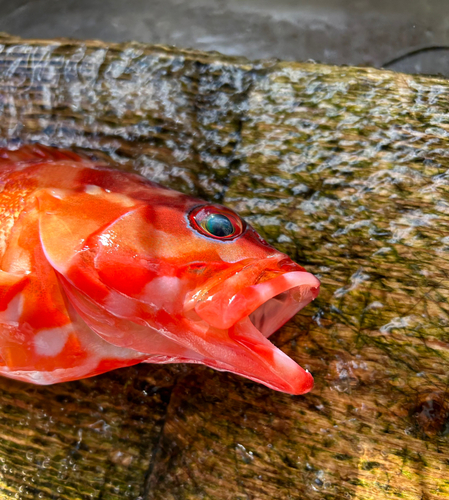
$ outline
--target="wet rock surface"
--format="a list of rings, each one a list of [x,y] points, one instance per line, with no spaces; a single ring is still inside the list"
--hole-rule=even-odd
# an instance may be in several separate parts
[[[133,44],[122,45],[60,41],[26,41],[6,37],[0,40],[0,134],[2,146],[32,141],[81,150],[93,157],[109,158],[120,168],[133,169],[164,184],[236,208],[270,242],[322,278],[322,294],[274,336],[273,341],[315,376],[313,393],[296,397],[278,393],[246,380],[200,367],[142,365],[77,382],[41,388],[0,378],[0,492],[5,498],[104,499],[344,499],[444,499],[449,494],[447,373],[449,365],[448,310],[449,237],[447,81],[368,69],[268,62],[256,63],[218,55]]]

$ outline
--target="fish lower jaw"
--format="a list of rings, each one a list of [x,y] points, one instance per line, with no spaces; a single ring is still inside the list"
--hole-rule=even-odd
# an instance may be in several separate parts
[[[238,348],[238,356],[240,363],[234,363],[234,367],[231,371],[263,384],[275,390],[297,395],[309,392],[313,386],[313,377],[308,371],[299,366],[296,362],[270,342],[252,323],[249,317],[240,321],[228,331],[229,338]]]
[[[276,347],[268,340],[269,336],[309,303],[318,295],[320,282],[308,272],[294,271],[245,288],[226,303],[221,302],[213,303],[213,297],[196,307],[194,313],[198,320],[206,321],[210,325],[207,335],[208,340],[216,346],[216,357],[206,356],[202,363],[217,369],[233,372],[277,390],[297,395],[309,392],[313,386],[313,376]]]

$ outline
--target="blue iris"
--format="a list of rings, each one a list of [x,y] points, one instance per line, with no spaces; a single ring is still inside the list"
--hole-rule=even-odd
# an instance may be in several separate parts
[[[209,214],[204,221],[204,227],[211,235],[219,237],[225,237],[229,236],[233,234],[235,230],[233,225],[230,219],[224,215],[220,214]]]

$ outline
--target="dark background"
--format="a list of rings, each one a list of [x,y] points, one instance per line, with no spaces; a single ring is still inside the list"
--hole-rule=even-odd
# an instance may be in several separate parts
[[[252,59],[265,58],[279,58],[287,60],[303,60],[312,59],[320,62],[337,64],[383,66],[403,72],[449,75],[449,30],[449,0],[197,0],[0,0],[0,30],[24,37],[48,38],[69,37],[119,42],[129,40],[219,51],[226,54],[247,56]]]

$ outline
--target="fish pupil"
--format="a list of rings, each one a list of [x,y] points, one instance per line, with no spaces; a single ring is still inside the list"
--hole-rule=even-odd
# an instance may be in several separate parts
[[[235,230],[233,225],[230,219],[224,215],[220,214],[211,214],[206,218],[204,226],[207,231],[211,234],[218,237],[224,237],[229,236],[233,234]]]

